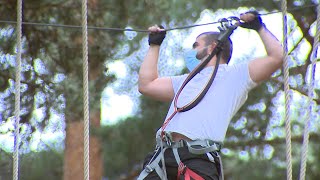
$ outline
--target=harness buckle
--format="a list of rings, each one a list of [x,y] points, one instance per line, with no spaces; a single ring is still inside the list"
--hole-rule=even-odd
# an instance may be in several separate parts
[[[213,146],[214,148],[215,149],[220,150],[220,147],[218,147],[218,144],[214,142],[215,143],[210,143],[209,139],[208,141],[207,139],[207,143],[206,143],[208,147]]]
[[[211,146],[210,141],[208,140],[206,140],[206,144],[208,147]],[[214,143],[214,145],[215,145],[215,144]]]
[[[169,133],[165,133],[164,136],[164,140],[166,144],[170,147],[172,146],[172,139],[170,134]]]
[[[148,166],[145,166],[145,170],[147,173],[151,173],[154,169],[149,165],[146,165]]]

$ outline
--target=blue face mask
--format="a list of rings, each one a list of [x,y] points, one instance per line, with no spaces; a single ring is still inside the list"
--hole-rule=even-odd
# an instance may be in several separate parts
[[[184,54],[184,58],[186,66],[190,72],[191,71],[200,63],[200,62],[201,61],[196,58],[197,52],[196,50],[192,49],[187,51]]]

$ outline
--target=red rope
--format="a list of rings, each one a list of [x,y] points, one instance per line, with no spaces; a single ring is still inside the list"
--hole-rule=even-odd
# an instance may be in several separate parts
[[[180,180],[181,174],[184,178],[184,180],[191,180],[191,178],[195,180],[203,180],[205,179],[187,167],[181,162],[180,163],[178,169],[178,171],[177,180]]]
[[[172,118],[173,118],[175,114],[179,112],[177,108],[175,106],[175,108],[174,112],[170,115],[171,116],[167,118],[163,124],[161,128],[161,137],[162,139],[164,135],[164,131],[167,126]]]

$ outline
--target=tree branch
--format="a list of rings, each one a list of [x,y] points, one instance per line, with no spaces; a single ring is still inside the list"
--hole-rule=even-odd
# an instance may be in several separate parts
[[[254,146],[259,146],[268,144],[272,146],[273,146],[281,144],[285,144],[285,138],[277,138],[270,140],[256,139],[252,139],[247,141],[231,142],[226,142],[224,146],[224,147],[232,149],[236,149],[245,147],[249,146],[253,147]],[[320,134],[313,133],[309,135],[309,140],[315,142],[319,142],[320,140]],[[303,139],[303,136],[295,136],[291,138],[291,142],[302,143]]]
[[[308,97],[309,96],[307,92],[303,91],[302,89],[294,88],[290,86],[290,89],[297,91],[301,94]],[[278,80],[280,79],[274,78],[270,78],[270,80],[275,82],[278,83],[282,84],[285,82]],[[313,99],[313,101],[315,101],[317,105],[320,105],[320,99]]]
[[[301,29],[299,30],[301,30],[303,35],[294,46],[288,53],[289,55],[297,48],[304,38],[304,34],[309,33],[307,32],[311,29],[309,28],[301,28],[298,26],[297,27]]]

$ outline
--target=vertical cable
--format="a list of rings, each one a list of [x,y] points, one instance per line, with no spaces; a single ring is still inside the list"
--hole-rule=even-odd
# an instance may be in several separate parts
[[[13,180],[18,180],[19,178],[19,153],[20,139],[19,135],[20,123],[20,91],[21,71],[21,55],[22,47],[21,43],[22,31],[22,0],[18,0],[17,3],[17,24],[16,28],[17,36],[17,48],[16,63],[15,84],[15,109],[14,114],[15,120],[14,124],[15,128],[14,135],[14,145],[13,164]]]
[[[87,16],[87,0],[82,0],[82,30],[83,58],[83,90],[84,96],[83,94],[84,112],[84,180],[89,180],[89,124],[90,126],[89,117],[89,100],[88,79],[88,47]]]
[[[305,123],[305,127],[304,131],[302,148],[301,153],[301,157],[300,176],[299,180],[305,180],[307,162],[307,158],[308,150],[309,139],[310,123],[312,116],[312,107],[314,86],[315,76],[316,65],[317,55],[317,50],[319,46],[320,26],[320,4],[318,4],[317,9],[316,31],[316,33],[314,39],[313,49],[311,59],[310,77],[310,79],[308,87],[308,108]]]
[[[291,147],[291,121],[289,116],[290,112],[290,96],[289,77],[288,56],[288,47],[287,43],[288,39],[287,34],[288,30],[287,29],[287,2],[286,0],[282,0],[282,7],[281,5],[283,20],[283,41],[284,59],[283,68],[284,78],[284,82],[285,102],[285,121],[286,141],[286,152],[287,172],[287,180],[292,180],[292,166]]]

